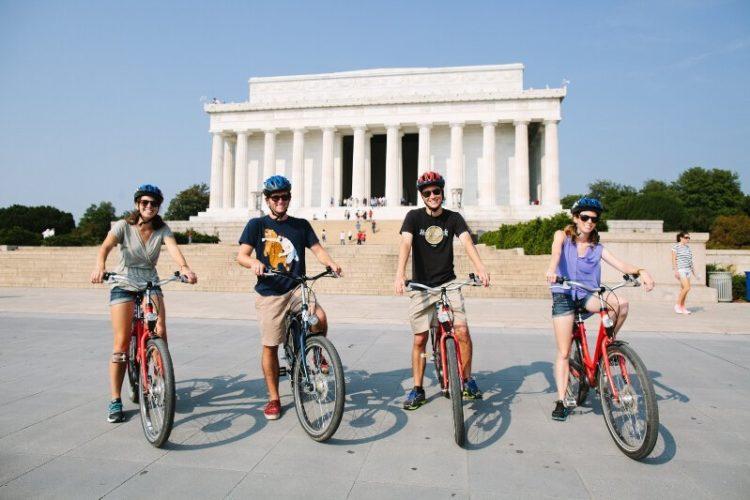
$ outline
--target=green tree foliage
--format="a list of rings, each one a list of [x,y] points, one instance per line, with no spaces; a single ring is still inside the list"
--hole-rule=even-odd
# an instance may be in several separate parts
[[[92,236],[84,234],[78,229],[77,229],[69,233],[61,235],[57,235],[50,237],[44,239],[41,244],[44,246],[62,247],[77,246],[94,246],[100,244],[101,240]]]
[[[716,217],[722,215],[733,215],[742,211],[745,200],[745,196],[741,188],[738,174],[727,170],[715,169],[708,170],[700,167],[693,167],[683,172],[674,183],[673,187],[677,192],[690,213],[692,221],[692,229],[698,231],[708,231]]]
[[[571,194],[564,196],[561,200],[561,204],[563,209],[569,210],[575,202],[583,196],[584,195],[578,194]]]
[[[209,190],[207,184],[203,183],[193,185],[177,194],[171,201],[164,217],[167,220],[188,220],[190,216],[197,215],[199,212],[204,211],[208,208],[209,200]]]
[[[509,225],[502,225],[498,230],[482,233],[478,242],[504,249],[522,247],[526,255],[542,255],[549,254],[555,231],[562,229],[572,221],[566,213],[561,213],[549,218],[539,218],[527,222]]]
[[[663,190],[651,189],[634,195],[622,197],[609,208],[608,213],[608,219],[641,220],[664,220],[664,231],[680,231],[689,226],[690,220],[689,214],[677,193],[668,188]]]
[[[219,243],[220,241],[219,236],[210,235],[203,233],[198,232],[191,229],[189,229],[185,232],[173,232],[177,243],[180,244],[187,244],[191,241],[190,237],[192,236],[192,243]]]
[[[706,247],[713,248],[750,248],[750,216],[743,214],[725,215],[716,218],[711,228],[710,237]]]
[[[41,233],[36,233],[20,227],[15,226],[10,228],[0,228],[0,244],[6,245],[29,246],[39,246],[42,242],[42,237]]]
[[[589,185],[589,196],[597,198],[601,201],[604,206],[605,210],[607,210],[623,197],[629,197],[637,194],[637,190],[631,186],[619,184],[612,181],[604,180],[597,180]]]
[[[68,233],[75,228],[75,224],[72,214],[50,206],[33,206],[14,205],[4,208],[0,208],[0,229],[11,229],[16,227],[37,234],[41,237],[41,233],[45,230],[50,228],[55,229],[56,234],[63,234]]]
[[[93,204],[88,207],[81,218],[77,230],[84,239],[92,239],[95,241],[100,241],[104,239],[110,230],[111,222],[117,219],[115,208],[111,202],[101,202],[97,205]]]

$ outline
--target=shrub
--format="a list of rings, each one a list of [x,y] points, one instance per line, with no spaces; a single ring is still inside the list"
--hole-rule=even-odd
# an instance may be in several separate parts
[[[71,231],[75,228],[75,224],[72,214],[58,210],[59,209],[49,206],[35,206],[31,207],[20,205],[14,205],[4,208],[0,208],[0,229],[12,229],[16,227],[35,233],[41,234],[45,229],[51,228],[55,229],[56,234],[64,234]]]
[[[743,274],[736,274],[732,276],[732,296],[733,300],[745,300],[746,296],[746,276],[743,272]]]
[[[502,225],[498,230],[486,232],[480,236],[479,242],[502,249],[522,247],[526,255],[542,255],[549,254],[555,230],[563,229],[570,221],[570,217],[563,212],[552,217],[543,219],[539,218],[531,221],[509,225]]]
[[[31,246],[39,246],[42,242],[42,235],[20,227],[16,226],[10,228],[0,228],[0,244],[8,245]]]
[[[57,235],[47,238],[42,241],[42,246],[57,246],[61,247],[84,246],[91,246],[98,245],[102,240],[76,229],[70,233],[61,235]]]
[[[185,232],[173,232],[175,238],[178,244],[188,244],[190,240],[188,235],[192,235],[192,243],[210,243],[215,244],[220,242],[220,237],[199,232],[189,229]]]
[[[707,248],[724,248],[735,249],[750,248],[750,216],[743,214],[727,215],[717,217],[711,227],[710,238],[707,244]]]

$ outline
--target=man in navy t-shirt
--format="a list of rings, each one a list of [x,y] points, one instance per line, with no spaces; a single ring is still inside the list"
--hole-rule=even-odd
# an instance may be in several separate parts
[[[256,308],[263,346],[262,366],[270,400],[263,411],[267,419],[274,420],[280,418],[281,410],[278,388],[279,367],[278,356],[278,346],[284,342],[284,316],[289,308],[300,302],[299,294],[295,293],[296,285],[294,281],[280,276],[267,277],[263,275],[267,268],[282,270],[298,276],[305,275],[305,249],[310,248],[320,263],[331,268],[337,273],[341,274],[341,267],[334,262],[319,242],[308,220],[290,217],[287,212],[291,196],[291,184],[285,177],[276,175],[264,181],[264,194],[269,211],[269,215],[251,219],[247,224],[239,240],[240,246],[236,261],[242,266],[251,269],[258,277],[255,289],[257,293]],[[327,330],[327,321],[325,313],[321,306],[316,303],[310,305],[319,321],[311,327],[312,332],[325,334]]]

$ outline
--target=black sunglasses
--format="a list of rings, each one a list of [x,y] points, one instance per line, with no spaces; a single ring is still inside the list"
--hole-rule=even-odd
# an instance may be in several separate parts
[[[432,195],[439,196],[443,193],[441,188],[436,188],[432,190],[424,190],[420,193],[423,197],[428,198]]]
[[[583,214],[585,215],[579,215],[579,219],[584,222],[588,222],[589,220],[594,223],[598,223],[599,219],[600,220],[599,216],[591,216]]]
[[[683,240],[684,239],[690,240],[692,238],[689,236],[682,236]]]
[[[139,202],[140,206],[145,207],[149,206],[149,205],[154,208],[158,208],[160,207],[160,203],[154,200],[140,200]]]
[[[272,201],[277,202],[281,200],[285,201],[289,201],[291,199],[291,195],[289,194],[284,194],[282,195],[270,195],[269,197]]]

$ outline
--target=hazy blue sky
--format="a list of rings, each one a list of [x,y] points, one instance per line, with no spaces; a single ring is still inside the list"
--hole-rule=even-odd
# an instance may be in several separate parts
[[[525,87],[559,86],[564,77],[570,81],[560,129],[561,193],[581,192],[593,178],[606,178],[639,186],[648,178],[671,180],[692,165],[730,169],[739,172],[745,192],[750,191],[750,165],[747,152],[750,135],[750,1],[539,2],[352,2],[270,2],[210,1],[150,2],[0,1],[0,203],[51,204],[80,215],[91,202],[113,201],[119,212],[130,207],[130,195],[139,182],[160,184],[168,197],[195,182],[209,182],[210,145],[207,115],[202,111],[201,96],[237,101],[247,100],[247,78],[386,67],[473,65],[522,62],[526,66]]]

